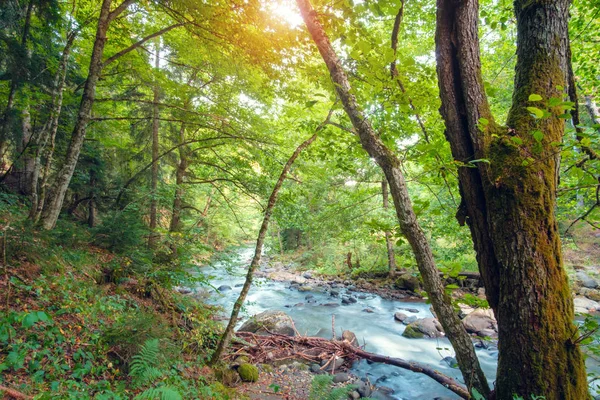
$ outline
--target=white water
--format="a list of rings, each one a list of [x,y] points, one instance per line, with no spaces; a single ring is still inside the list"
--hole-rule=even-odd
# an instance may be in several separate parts
[[[332,314],[335,315],[336,336],[340,336],[342,330],[350,330],[355,333],[361,344],[366,343],[366,350],[375,353],[430,365],[441,372],[463,382],[459,370],[451,368],[441,359],[454,354],[447,339],[408,339],[401,335],[406,326],[394,320],[393,314],[401,308],[412,308],[420,310],[417,315],[403,310],[406,315],[414,315],[419,318],[432,317],[428,304],[385,300],[375,295],[368,295],[367,299],[359,299],[357,303],[333,308],[319,305],[325,303],[340,302],[342,296],[347,290],[339,287],[340,297],[332,297],[326,292],[299,292],[294,289],[289,289],[289,283],[267,281],[263,279],[256,279],[247,299],[242,322],[251,316],[266,310],[282,310],[292,317],[299,332],[309,335],[332,338]],[[392,396],[397,399],[408,400],[430,400],[440,397],[447,399],[458,399],[456,395],[425,375],[382,364],[372,364],[362,361],[354,365],[351,372],[361,377],[368,376],[372,383],[383,376],[389,377],[381,385],[393,388],[395,392]],[[232,305],[239,295],[241,288],[234,286],[243,284],[247,267],[253,254],[253,249],[241,248],[232,260],[225,262],[218,262],[202,269],[202,273],[210,277],[211,285],[217,288],[222,285],[232,286],[232,290],[211,293],[211,301],[222,306],[225,310],[224,315],[229,316]],[[482,349],[477,351],[483,369],[492,386],[496,371],[497,353],[495,348],[488,350]],[[317,302],[309,304],[304,298],[310,293]],[[367,307],[373,309],[373,314],[361,311]],[[354,297],[365,293],[351,292]],[[292,306],[299,303],[304,305]]]

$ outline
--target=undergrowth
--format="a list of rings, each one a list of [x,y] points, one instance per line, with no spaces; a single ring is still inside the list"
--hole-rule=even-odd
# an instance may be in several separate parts
[[[177,257],[159,257],[145,250],[133,251],[140,238],[123,238],[123,234],[142,235],[141,230],[128,231],[99,228],[91,230],[74,221],[62,218],[51,234],[36,229],[25,219],[25,209],[15,197],[3,195],[0,199],[0,241],[5,239],[6,261],[1,263],[0,279],[0,384],[38,399],[221,399],[233,398],[231,391],[215,380],[210,369],[204,366],[216,344],[222,327],[210,318],[217,310],[173,290],[175,285],[192,285],[196,279],[187,272],[191,261],[182,250]],[[117,246],[118,239],[112,236],[122,236],[123,244]]]

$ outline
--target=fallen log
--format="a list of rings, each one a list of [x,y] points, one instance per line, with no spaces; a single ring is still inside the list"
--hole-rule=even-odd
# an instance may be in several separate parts
[[[472,399],[466,387],[454,379],[426,365],[414,362],[410,362],[399,358],[385,356],[368,352],[345,341],[333,340],[318,337],[296,336],[290,336],[278,334],[260,335],[248,332],[237,332],[236,335],[244,338],[246,342],[252,344],[251,348],[255,350],[254,357],[262,361],[269,360],[268,355],[278,358],[272,354],[279,349],[280,355],[279,359],[291,358],[291,355],[315,362],[321,359],[330,359],[335,356],[342,357],[347,360],[364,359],[371,361],[395,366],[415,372],[425,374],[434,380],[464,399]]]

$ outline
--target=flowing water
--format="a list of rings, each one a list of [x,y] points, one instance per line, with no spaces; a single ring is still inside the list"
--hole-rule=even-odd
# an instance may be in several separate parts
[[[398,311],[421,318],[432,317],[428,304],[423,303],[385,300],[376,295],[356,292],[348,293],[354,296],[367,295],[367,299],[360,299],[355,304],[332,307],[320,305],[325,303],[340,302],[340,298],[332,297],[326,292],[302,292],[289,288],[290,283],[256,279],[248,295],[242,320],[238,326],[249,317],[266,310],[281,310],[291,316],[299,332],[306,335],[332,338],[332,314],[335,315],[335,327],[338,338],[343,330],[349,330],[355,333],[361,345],[366,342],[366,351],[426,364],[463,383],[459,370],[451,367],[443,358],[454,355],[447,339],[409,339],[401,336],[406,326],[394,320],[393,315]],[[354,365],[351,372],[360,377],[368,376],[371,381],[394,389],[393,398],[405,400],[431,400],[436,398],[455,399],[459,397],[425,375],[383,364],[370,364],[363,360]],[[211,293],[211,301],[223,307],[227,317],[245,279],[246,269],[253,254],[253,249],[241,248],[231,260],[217,262],[202,269],[202,273],[208,277],[211,285],[217,288],[222,285],[231,286],[231,290]],[[495,346],[488,349],[478,349],[477,353],[484,371],[492,386],[495,375],[498,354]],[[306,295],[312,295],[315,302],[307,303]],[[419,313],[411,313],[402,309],[416,309]],[[340,296],[346,293],[346,289],[339,287]],[[365,308],[373,309],[372,313],[363,312]]]

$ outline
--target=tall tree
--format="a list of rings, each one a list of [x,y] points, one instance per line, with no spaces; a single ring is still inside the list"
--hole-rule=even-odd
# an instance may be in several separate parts
[[[506,128],[497,124],[491,114],[483,86],[478,39],[478,0],[463,1],[438,0],[436,42],[437,68],[442,104],[441,112],[446,124],[446,135],[456,160],[463,163],[482,160],[475,168],[458,168],[462,201],[459,215],[469,224],[488,299],[497,316],[499,327],[499,357],[496,390],[496,399],[512,399],[514,394],[526,398],[543,395],[548,400],[589,398],[583,356],[576,341],[577,331],[573,323],[573,306],[566,274],[563,267],[559,233],[554,211],[558,178],[559,152],[556,145],[562,142],[565,121],[557,116],[564,113],[568,66],[568,20],[569,0],[547,1],[514,1],[517,23],[517,58],[513,97]]]
[[[394,250],[394,244],[391,232],[387,230],[384,233],[385,238],[388,261],[389,275],[393,276],[397,268]],[[383,202],[383,208],[386,213],[389,208],[389,196],[387,182],[384,178],[381,182]]]
[[[309,0],[297,0],[304,21],[327,67],[339,98],[361,141],[361,145],[382,169],[389,184],[400,228],[413,249],[424,285],[438,318],[455,350],[457,361],[468,388],[475,388],[484,395],[489,394],[489,386],[481,368],[471,340],[453,307],[449,297],[446,293],[433,257],[432,251],[427,239],[418,222],[412,206],[404,176],[400,167],[400,161],[385,145],[375,131],[357,103],[346,74]]]
[[[115,12],[122,12],[118,8],[111,13],[110,9],[112,0],[103,0],[100,11],[97,28],[88,74],[83,93],[78,115],[67,151],[64,163],[57,175],[56,180],[51,190],[48,194],[40,220],[42,226],[46,229],[52,229],[56,223],[63,203],[66,192],[77,163],[86,132],[86,128],[90,118],[95,96],[96,87],[102,68],[102,58],[107,38],[107,33],[111,20],[116,17]]]
[[[157,208],[158,200],[157,190],[159,169],[159,139],[160,117],[159,101],[160,99],[160,89],[156,78],[153,87],[152,122],[152,149],[151,185],[150,190],[151,196],[149,217],[150,219],[149,227],[151,231],[148,240],[149,247],[155,247],[158,239],[156,231],[158,224]],[[160,65],[160,42],[157,38],[155,49],[155,72],[158,72]]]

